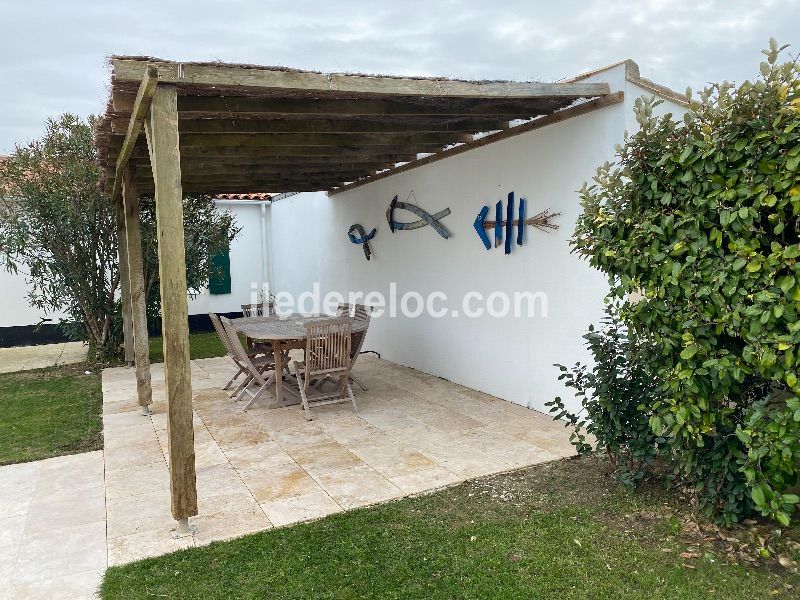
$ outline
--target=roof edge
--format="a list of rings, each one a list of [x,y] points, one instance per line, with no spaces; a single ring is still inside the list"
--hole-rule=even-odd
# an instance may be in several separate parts
[[[582,80],[619,66],[624,64],[625,70],[625,81],[635,84],[676,103],[686,107],[690,107],[690,102],[685,94],[680,93],[666,86],[657,83],[641,76],[639,66],[633,59],[624,59],[596,69],[582,73],[576,76],[563,80],[566,82],[573,82]]]

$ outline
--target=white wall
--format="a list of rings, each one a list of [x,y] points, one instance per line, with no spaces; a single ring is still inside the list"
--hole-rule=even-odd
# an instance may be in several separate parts
[[[438,289],[448,294],[450,308],[460,309],[462,295],[473,289],[487,295],[496,290],[546,292],[549,310],[547,318],[491,318],[383,317],[374,321],[364,346],[391,360],[539,410],[556,395],[573,397],[559,384],[553,362],[568,364],[588,359],[581,337],[588,325],[600,319],[607,285],[604,277],[571,252],[568,242],[580,209],[577,189],[593,176],[596,167],[613,156],[614,144],[622,142],[629,106],[619,104],[474,150],[331,197],[321,193],[295,196],[272,204],[272,252],[274,256],[274,289],[298,294],[319,280],[322,292],[379,291],[387,295],[390,282],[396,282],[399,295],[413,290],[425,295]],[[512,191],[528,200],[528,217],[547,208],[563,213],[556,220],[561,230],[548,234],[528,227],[526,244],[506,256],[501,248],[486,251],[471,226],[482,205],[487,204],[493,219],[494,203]],[[413,189],[419,205],[432,214],[448,206],[453,213],[441,222],[452,234],[449,240],[442,239],[429,227],[391,234],[384,214],[394,194],[402,201]],[[352,223],[361,223],[367,230],[377,227],[372,260],[366,263],[361,248],[349,242],[346,233]],[[612,91],[625,86],[623,66],[594,77],[611,83]],[[398,210],[399,220],[415,220],[414,215]]]
[[[28,302],[28,295],[29,287],[23,272],[16,274],[8,272],[4,269],[0,269],[0,327],[6,327],[30,325],[36,325],[44,318],[49,318],[55,323],[61,318],[61,313],[47,314],[30,306]]]
[[[268,278],[269,253],[264,254],[262,241],[264,234],[269,238],[269,214],[264,203],[259,201],[218,201],[214,202],[219,210],[228,210],[232,212],[241,231],[231,244],[230,251],[231,273],[231,294],[213,295],[209,294],[207,289],[189,299],[189,315],[213,312],[222,313],[239,311],[241,305],[250,302],[252,289],[260,289]],[[262,232],[262,211],[264,212],[267,232]]]

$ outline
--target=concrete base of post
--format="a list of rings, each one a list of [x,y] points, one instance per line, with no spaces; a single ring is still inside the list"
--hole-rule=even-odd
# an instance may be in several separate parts
[[[144,416],[150,416],[151,414],[150,410],[149,405],[143,405],[141,409],[141,414]]]
[[[197,528],[194,524],[189,524],[188,518],[184,518],[182,519],[178,519],[176,527],[171,530],[171,538],[178,539],[191,536],[197,532]]]

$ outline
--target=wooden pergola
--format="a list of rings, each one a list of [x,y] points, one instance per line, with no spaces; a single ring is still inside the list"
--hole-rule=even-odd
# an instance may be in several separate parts
[[[106,114],[97,122],[95,142],[103,174],[102,186],[116,204],[127,361],[135,362],[138,400],[146,415],[152,402],[140,233],[139,195],[155,196],[161,293],[172,516],[178,521],[177,535],[189,535],[188,518],[197,515],[197,507],[182,200],[184,194],[314,191],[340,192],[363,183],[622,101],[621,93],[611,94],[606,83],[529,83],[398,77],[311,72],[275,67],[213,63],[181,63],[141,57],[112,57],[111,97]]]

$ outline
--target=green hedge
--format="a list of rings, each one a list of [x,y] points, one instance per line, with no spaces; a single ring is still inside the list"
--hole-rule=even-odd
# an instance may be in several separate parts
[[[800,471],[800,384],[798,380],[800,277],[798,223],[800,216],[800,69],[795,61],[778,64],[780,49],[772,39],[758,80],[736,87],[726,82],[713,85],[702,92],[681,121],[654,115],[655,99],[637,99],[634,110],[641,129],[618,148],[618,161],[599,168],[593,184],[581,190],[584,212],[577,225],[572,245],[610,278],[612,297],[625,300],[634,292],[643,296],[641,302],[624,301],[620,313],[628,328],[657,345],[648,366],[654,378],[664,381],[663,397],[653,403],[644,398],[654,433],[666,440],[660,451],[674,468],[675,474],[691,485],[701,506],[731,522],[755,509],[786,524],[799,498],[791,492]]]

